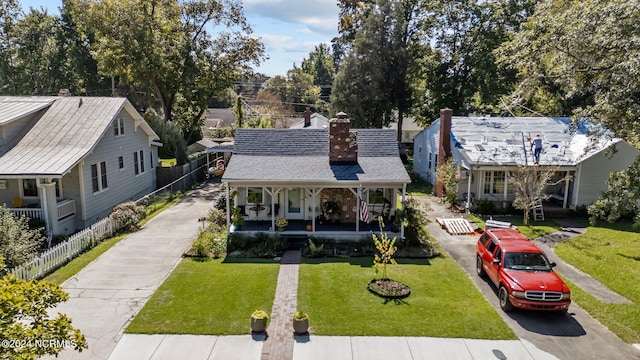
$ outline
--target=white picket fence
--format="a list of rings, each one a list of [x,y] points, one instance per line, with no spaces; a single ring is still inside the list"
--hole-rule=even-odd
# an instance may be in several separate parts
[[[111,236],[123,226],[116,221],[109,218],[105,218],[89,227],[69,237],[67,241],[61,243],[42,253],[37,257],[32,260],[9,271],[17,276],[16,277],[26,280],[42,278],[78,255],[105,239]]]

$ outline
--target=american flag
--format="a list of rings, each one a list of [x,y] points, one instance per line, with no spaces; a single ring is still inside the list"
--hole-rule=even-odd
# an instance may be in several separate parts
[[[363,222],[369,223],[369,214],[368,207],[365,194],[365,190],[361,188],[360,193],[360,217]]]

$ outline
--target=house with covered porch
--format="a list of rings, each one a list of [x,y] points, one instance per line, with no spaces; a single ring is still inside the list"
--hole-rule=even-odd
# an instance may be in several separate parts
[[[264,129],[236,129],[234,149],[222,179],[226,185],[228,226],[230,231],[267,232],[280,230],[290,234],[309,234],[315,236],[330,236],[334,238],[357,238],[376,230],[379,224],[361,221],[367,217],[374,220],[381,216],[389,223],[403,202],[410,179],[400,159],[395,131],[387,129],[351,129],[346,114],[340,113],[337,118],[330,120],[328,128]],[[233,207],[245,220],[240,230],[232,226]],[[288,220],[288,226],[284,229],[278,229],[276,221],[279,217]],[[402,236],[404,230],[400,227],[391,229]]]
[[[114,205],[131,200],[136,200],[155,189],[158,142],[159,138],[126,98],[57,96],[41,97],[0,97],[0,202],[16,214],[43,220],[49,233],[54,235],[69,234],[82,229],[109,215]]]
[[[547,186],[546,191],[549,198],[544,204],[544,209],[568,209],[591,204],[600,197],[601,192],[606,190],[608,177],[613,172],[627,169],[639,155],[640,151],[622,139],[609,137],[591,138],[586,124],[573,125],[569,117],[502,117],[480,116],[452,116],[451,109],[443,109],[439,118],[415,138],[414,153],[414,170],[424,179],[435,185],[438,166],[447,158],[451,157],[457,166],[458,200],[471,207],[480,199],[491,201],[499,208],[507,208],[515,197],[514,187],[508,181],[509,173],[519,166],[536,166],[542,169],[555,169],[556,174],[552,185]],[[536,137],[542,146],[538,162],[534,157]]]

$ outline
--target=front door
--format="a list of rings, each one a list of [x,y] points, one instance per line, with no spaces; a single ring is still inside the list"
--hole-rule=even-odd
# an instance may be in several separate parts
[[[285,217],[288,219],[303,219],[304,214],[302,209],[304,209],[303,204],[302,190],[299,188],[291,188],[286,190],[286,196]]]

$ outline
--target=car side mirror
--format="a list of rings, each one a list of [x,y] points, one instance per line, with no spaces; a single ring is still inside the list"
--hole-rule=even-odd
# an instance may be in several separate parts
[[[500,259],[493,259],[493,262],[491,262],[495,265],[499,265],[501,261]]]
[[[551,262],[550,265],[551,267],[555,267],[558,265],[554,262]]]

